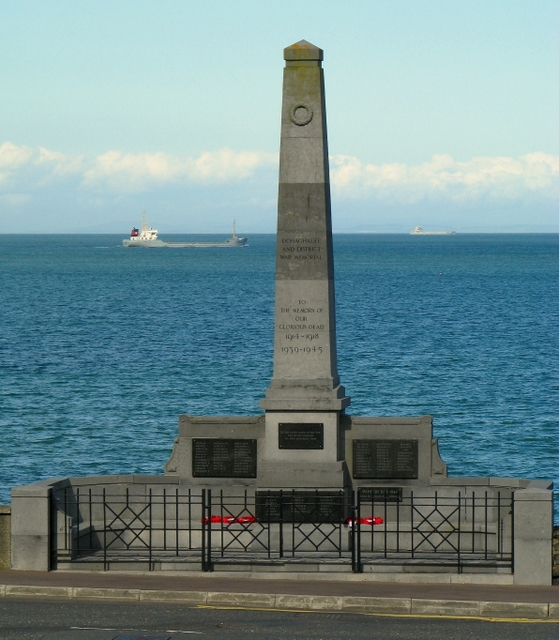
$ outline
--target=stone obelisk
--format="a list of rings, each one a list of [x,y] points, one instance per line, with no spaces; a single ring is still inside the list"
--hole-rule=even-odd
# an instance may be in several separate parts
[[[324,85],[322,65],[323,50],[303,40],[285,49],[279,180],[276,262],[276,284],[273,379],[260,406],[266,410],[266,459],[277,463],[292,462],[327,464],[341,460],[339,436],[339,415],[350,402],[338,380],[337,365],[332,234]]]

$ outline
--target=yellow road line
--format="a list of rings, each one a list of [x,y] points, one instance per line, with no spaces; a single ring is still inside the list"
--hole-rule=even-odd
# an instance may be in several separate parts
[[[259,611],[293,613],[324,613],[322,614],[342,613],[350,615],[363,615],[373,617],[417,618],[422,619],[441,619],[464,620],[474,620],[497,623],[516,623],[529,624],[538,623],[559,624],[559,619],[542,618],[508,618],[456,615],[448,615],[422,614],[374,613],[350,611],[345,611],[341,609],[332,610],[316,609],[312,610],[300,609],[283,609],[259,607],[254,607],[207,605],[198,605],[194,608],[220,610]]]

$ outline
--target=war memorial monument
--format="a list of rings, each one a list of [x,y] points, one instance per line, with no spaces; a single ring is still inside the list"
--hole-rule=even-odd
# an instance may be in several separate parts
[[[545,481],[503,478],[449,477],[432,432],[432,417],[356,417],[345,413],[350,402],[337,372],[334,266],[322,50],[303,40],[285,49],[279,176],[273,378],[261,402],[260,416],[181,416],[173,451],[162,476],[113,476],[52,479],[12,490],[12,567],[20,570],[75,569],[108,570],[113,568],[185,571],[288,571],[336,574],[353,571],[367,579],[386,580],[404,572],[410,580],[450,574],[470,583],[552,584],[552,483]]]

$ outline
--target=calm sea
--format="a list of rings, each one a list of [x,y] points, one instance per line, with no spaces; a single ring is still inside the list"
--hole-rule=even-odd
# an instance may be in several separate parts
[[[0,238],[1,307],[0,326],[0,424],[1,430],[0,503],[9,503],[11,487],[51,477],[122,473],[160,473],[170,454],[180,414],[211,415],[256,414],[272,373],[274,270],[274,235],[253,235],[246,249],[123,250],[120,235],[8,235]],[[353,400],[348,413],[371,416],[432,414],[441,452],[452,476],[469,475],[559,479],[559,435],[558,412],[559,378],[559,235],[458,235],[447,237],[396,235],[335,235],[335,258],[340,380]]]

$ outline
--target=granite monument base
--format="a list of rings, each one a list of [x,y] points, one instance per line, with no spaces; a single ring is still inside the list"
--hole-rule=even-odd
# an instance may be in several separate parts
[[[358,489],[363,486],[430,486],[434,480],[447,477],[447,469],[438,452],[437,440],[433,438],[432,416],[410,417],[354,417],[332,412],[268,412],[264,415],[244,417],[233,416],[205,417],[182,415],[179,420],[179,432],[171,457],[165,466],[165,475],[176,475],[194,487],[215,487],[228,486],[270,488]]]
[[[181,415],[179,419],[179,433],[175,441],[172,454],[164,468],[165,476],[179,476],[182,482],[195,487],[218,488],[225,487],[253,487],[257,485],[258,471],[258,461],[263,455],[265,436],[265,416],[212,416],[208,417]]]

